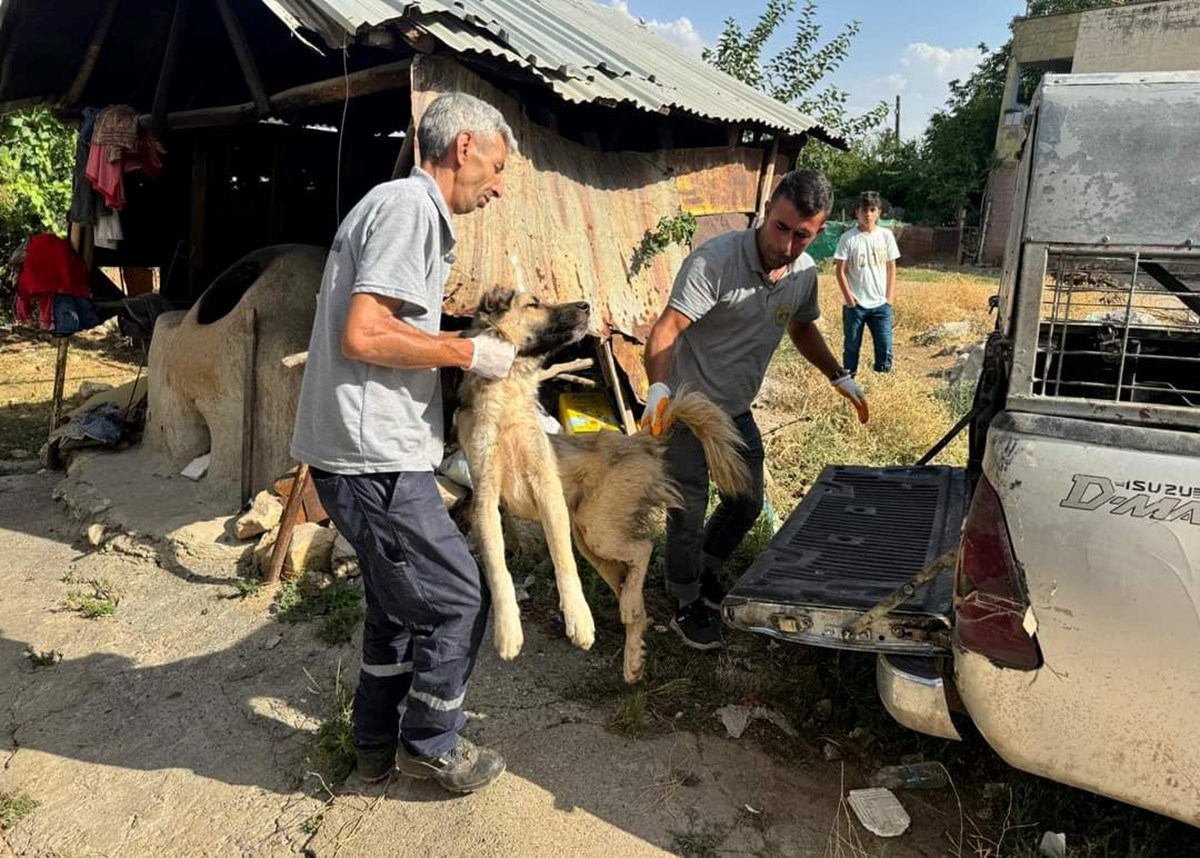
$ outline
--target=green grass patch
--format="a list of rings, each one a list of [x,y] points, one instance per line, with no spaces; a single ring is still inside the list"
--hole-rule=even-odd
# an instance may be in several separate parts
[[[56,650],[42,651],[36,651],[32,648],[27,650],[26,655],[32,665],[35,669],[51,667],[59,663],[63,658],[62,653]]]
[[[326,786],[337,784],[344,780],[354,768],[355,758],[353,735],[353,702],[354,690],[344,685],[340,662],[332,686],[328,692],[328,713],[311,737],[306,762],[308,767],[322,778]],[[313,694],[324,695],[326,691],[314,683],[310,690]],[[315,824],[320,825],[319,814]]]
[[[316,621],[318,625],[316,633],[319,639],[328,644],[337,644],[350,640],[362,616],[362,595],[361,590],[339,579],[331,586],[313,595],[305,595],[301,590],[298,581],[288,581],[280,586],[273,608],[276,617],[281,621],[291,623]]]
[[[0,792],[0,831],[12,829],[38,807],[40,803],[23,790],[14,792]]]
[[[114,583],[106,578],[89,580],[90,590],[73,590],[68,592],[64,606],[88,619],[98,619],[114,615],[121,597],[118,589]]]

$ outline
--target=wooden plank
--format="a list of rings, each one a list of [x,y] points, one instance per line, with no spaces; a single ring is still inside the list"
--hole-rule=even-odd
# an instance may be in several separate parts
[[[86,50],[83,60],[67,93],[59,102],[60,106],[77,106],[94,69],[114,19],[120,0],[109,0],[100,18],[93,38]]]
[[[620,376],[617,372],[610,341],[606,339],[598,341],[597,348],[601,358],[601,368],[606,382],[612,392],[626,434],[631,435],[637,433],[637,426],[623,394]]]
[[[743,147],[713,147],[700,149],[680,150],[669,153],[682,208],[696,216],[754,211],[757,198],[759,176],[762,166],[762,152],[758,149]]]
[[[297,520],[303,505],[302,501],[304,490],[309,478],[309,466],[305,463],[300,463],[295,476],[280,523],[280,529],[273,547],[267,574],[264,581],[266,585],[278,584]]]
[[[258,336],[257,311],[252,306],[245,317],[246,321],[243,385],[243,412],[240,498],[243,504],[247,503],[252,499],[255,414],[257,399],[256,382],[257,378]]]
[[[270,113],[270,102],[245,34],[230,4],[230,0],[215,0],[231,43],[257,110],[261,116]]]
[[[164,131],[167,127],[166,121],[170,87],[178,59],[183,38],[184,22],[188,0],[176,0],[163,60],[152,103],[152,127],[157,131]]]

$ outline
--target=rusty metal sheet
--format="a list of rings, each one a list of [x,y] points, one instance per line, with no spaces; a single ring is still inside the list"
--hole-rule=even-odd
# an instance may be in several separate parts
[[[615,359],[624,371],[630,383],[631,390],[638,401],[644,404],[649,384],[644,367],[644,347],[642,343],[621,334],[614,334],[611,340]]]
[[[522,151],[508,160],[504,196],[482,211],[454,218],[459,243],[443,309],[461,316],[473,312],[482,291],[495,285],[521,285],[548,301],[587,300],[592,306],[590,333],[604,338],[616,332],[642,339],[666,302],[674,276],[683,260],[684,248],[670,247],[635,274],[631,261],[645,234],[664,216],[678,212],[681,198],[669,173],[667,153],[602,153],[578,145],[528,120],[514,101],[448,58],[420,55],[414,64],[412,94],[415,120],[435,96],[448,91],[470,92],[499,107],[511,125]],[[622,368],[631,373],[630,362],[622,360]]]
[[[693,238],[693,247],[699,247],[716,236],[732,231],[746,229],[750,226],[751,218],[750,209],[745,212],[701,216],[697,218],[697,228]]]
[[[697,216],[754,211],[760,174],[765,155],[760,149],[744,148],[714,147],[700,149],[674,150],[670,156],[683,209]]]

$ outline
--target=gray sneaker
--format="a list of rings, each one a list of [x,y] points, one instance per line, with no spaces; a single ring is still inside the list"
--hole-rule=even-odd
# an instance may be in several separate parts
[[[505,771],[505,761],[496,751],[476,745],[465,738],[459,737],[457,747],[437,758],[422,757],[411,755],[402,747],[397,756],[397,765],[402,774],[417,779],[432,779],[445,789],[458,793],[470,793],[483,789],[495,781]]]

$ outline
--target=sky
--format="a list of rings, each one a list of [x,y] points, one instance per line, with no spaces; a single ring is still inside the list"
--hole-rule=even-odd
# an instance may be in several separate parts
[[[884,99],[893,105],[897,93],[901,96],[901,136],[906,139],[921,135],[930,114],[946,102],[949,80],[966,78],[980,60],[979,42],[994,48],[1008,40],[1008,21],[1025,11],[1025,0],[906,0],[899,2],[856,0],[817,0],[817,18],[822,27],[821,44],[834,36],[848,20],[859,19],[861,28],[842,67],[827,79],[850,93],[851,113],[861,112]],[[643,21],[649,28],[698,55],[702,47],[714,44],[722,29],[724,20],[732,15],[746,31],[753,26],[765,5],[765,0],[735,3],[724,0],[601,0]],[[794,16],[768,45],[768,55],[789,42],[795,30]]]

